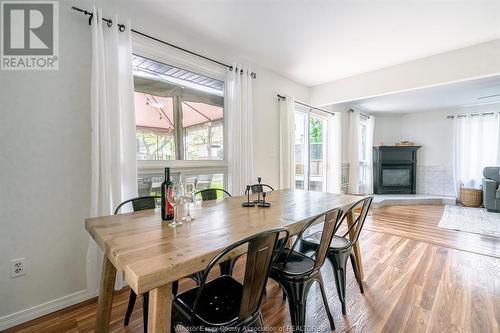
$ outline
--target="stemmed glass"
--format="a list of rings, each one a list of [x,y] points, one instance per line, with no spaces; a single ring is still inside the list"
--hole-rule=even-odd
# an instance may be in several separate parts
[[[189,183],[185,185],[185,191],[184,200],[187,206],[186,211],[186,216],[182,218],[183,221],[190,222],[195,219],[191,216],[190,209],[191,203],[195,202],[194,201],[194,197],[196,192],[197,184],[197,179],[196,177],[193,183]]]
[[[168,188],[167,195],[167,199],[169,203],[173,206],[174,212],[174,218],[172,222],[168,224],[169,226],[174,228],[178,226],[183,224],[182,222],[178,220],[178,206],[181,204],[184,197],[184,188],[181,183],[177,185],[173,184],[175,185],[170,185]]]

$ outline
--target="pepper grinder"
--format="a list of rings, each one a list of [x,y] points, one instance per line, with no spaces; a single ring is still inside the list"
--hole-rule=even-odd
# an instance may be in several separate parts
[[[266,195],[266,194],[264,191],[262,194],[263,200],[259,203],[257,205],[258,207],[267,208],[271,206],[271,204],[270,203],[265,201]]]
[[[247,202],[243,202],[242,205],[244,207],[254,207],[255,205],[255,203],[251,202],[250,199],[250,185],[246,185],[246,191],[245,191],[247,195]]]

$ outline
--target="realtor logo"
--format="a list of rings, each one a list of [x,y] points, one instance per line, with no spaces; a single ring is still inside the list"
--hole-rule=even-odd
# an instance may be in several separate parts
[[[59,61],[58,38],[58,2],[54,1],[1,1],[1,50],[0,61],[2,70],[57,70]]]

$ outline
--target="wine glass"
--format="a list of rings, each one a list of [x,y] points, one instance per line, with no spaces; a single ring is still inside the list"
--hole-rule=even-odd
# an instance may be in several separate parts
[[[183,224],[182,222],[178,220],[178,206],[182,204],[182,202],[184,195],[184,189],[181,183],[177,185],[170,185],[168,188],[167,195],[167,199],[170,204],[171,204],[174,210],[174,218],[172,222],[168,224],[169,226],[174,228],[178,226]]]
[[[185,192],[184,199],[187,206],[186,209],[186,216],[182,218],[183,221],[190,222],[195,219],[191,216],[190,209],[191,203],[195,202],[194,201],[194,197],[196,192],[197,183],[197,179],[196,177],[193,183],[187,183],[185,186]]]

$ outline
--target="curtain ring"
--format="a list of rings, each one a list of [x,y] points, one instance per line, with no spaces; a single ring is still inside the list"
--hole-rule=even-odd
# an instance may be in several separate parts
[[[125,25],[122,24],[118,24],[119,31],[121,32],[125,31]]]
[[[112,20],[108,20],[110,21],[107,21],[107,25],[108,27],[112,27]]]

